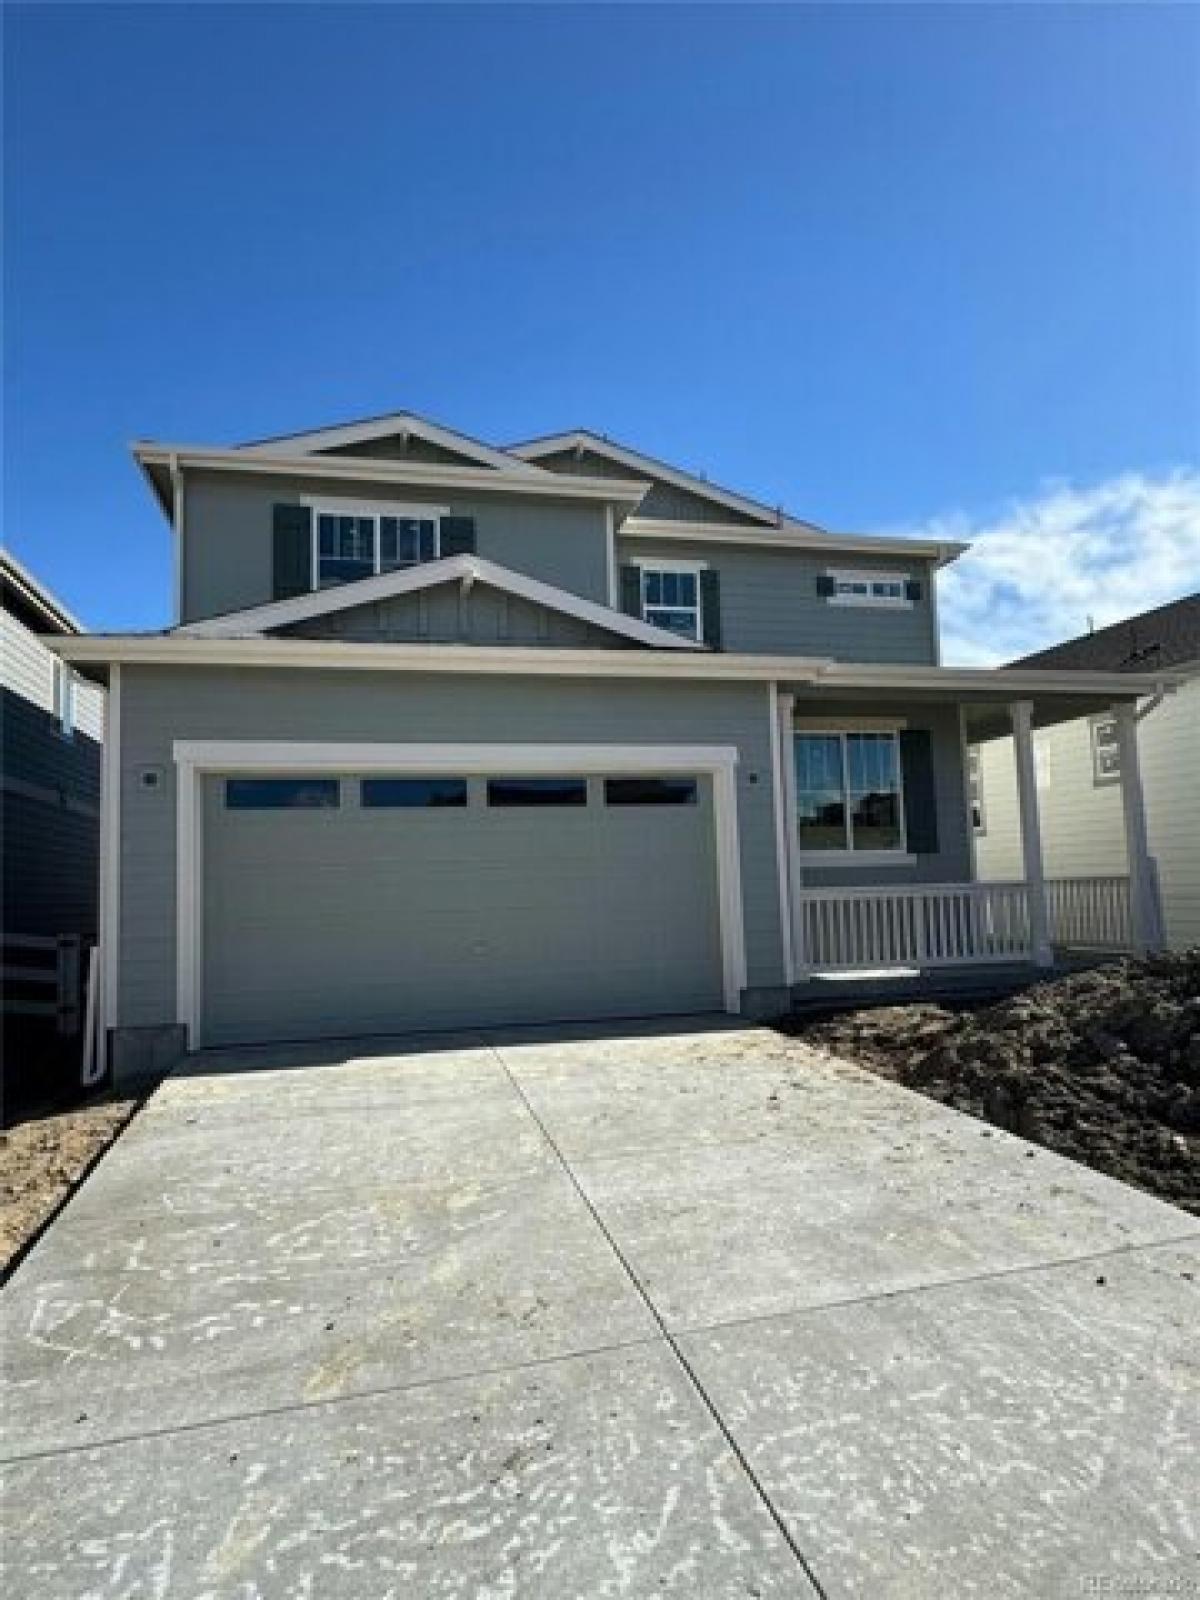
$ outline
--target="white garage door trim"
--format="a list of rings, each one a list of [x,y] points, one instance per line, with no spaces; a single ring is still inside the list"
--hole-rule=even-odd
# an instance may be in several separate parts
[[[189,1049],[199,1049],[202,1002],[203,829],[201,823],[201,782],[206,775],[244,772],[305,774],[354,772],[486,775],[518,772],[523,775],[572,774],[584,775],[701,774],[711,776],[712,786],[724,1000],[727,1012],[737,1014],[746,980],[746,965],[735,773],[739,754],[734,746],[542,744],[450,744],[179,740],[172,747],[177,768],[177,1020],[185,1027]]]

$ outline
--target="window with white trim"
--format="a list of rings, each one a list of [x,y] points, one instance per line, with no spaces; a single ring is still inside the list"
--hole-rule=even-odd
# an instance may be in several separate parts
[[[967,757],[967,767],[968,789],[972,831],[982,836],[987,834],[987,826],[981,751],[978,746],[968,748]]]
[[[1116,719],[1109,714],[1093,717],[1090,721],[1090,734],[1094,785],[1101,786],[1119,781],[1121,772],[1120,749]]]
[[[812,731],[794,734],[798,834],[802,852],[906,852],[906,842],[898,733],[894,732]]]
[[[323,588],[438,559],[440,551],[440,523],[437,516],[422,513],[419,509],[410,513],[388,514],[363,514],[330,508],[316,510],[314,518],[315,558],[313,565],[316,588]]]
[[[831,570],[827,574],[830,590],[827,597],[830,604],[906,608],[911,606],[909,595],[910,576],[905,573],[883,572],[867,572],[855,570]]]
[[[700,576],[702,565],[664,564],[640,567],[642,618],[647,622],[689,639],[702,643],[703,633],[700,590]]]

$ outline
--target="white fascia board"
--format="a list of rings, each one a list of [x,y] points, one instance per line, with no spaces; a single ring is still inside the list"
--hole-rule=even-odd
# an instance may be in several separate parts
[[[786,521],[775,531],[759,530],[739,524],[717,524],[640,517],[636,515],[625,518],[620,531],[621,539],[674,540],[687,542],[744,545],[788,551],[815,552],[832,558],[846,554],[862,554],[874,557],[893,556],[898,560],[913,559],[929,560],[939,567],[955,559],[971,547],[962,543],[936,543],[899,536],[838,534],[829,533],[800,522]]]
[[[765,526],[778,526],[781,521],[780,513],[758,502],[712,484],[707,480],[582,430],[550,436],[507,447],[508,454],[533,462],[544,456],[558,453],[566,449],[581,449],[606,458],[640,473],[645,473],[712,502],[754,517]]]
[[[62,656],[81,665],[131,664],[179,666],[224,666],[489,675],[764,682],[776,679],[812,685],[828,662],[823,658],[735,656],[696,648],[637,650],[579,649],[540,647],[370,643],[278,637],[195,638],[176,633],[159,635],[79,636],[69,642],[57,638],[46,642]]]
[[[1114,700],[1135,699],[1185,681],[1179,672],[1144,674],[963,669],[931,666],[885,667],[834,662],[826,658],[742,655],[694,650],[617,651],[596,649],[420,644],[388,644],[304,639],[254,638],[206,639],[175,635],[41,636],[46,646],[65,659],[82,666],[115,663],[186,666],[229,666],[457,674],[769,682],[827,690],[868,689],[901,694],[912,691],[981,694],[1001,701],[1031,695],[1106,696]]]
[[[406,743],[335,741],[176,740],[173,747],[174,761],[204,771],[351,771],[366,768],[376,771],[440,773],[505,774],[519,769],[525,775],[572,772],[590,775],[709,772],[735,768],[740,757],[736,746],[616,745],[525,743]]]
[[[525,477],[546,475],[544,470],[509,453],[489,446],[474,438],[430,422],[411,413],[400,412],[364,421],[284,436],[237,447],[244,454],[290,456],[367,442],[401,433],[411,434],[433,444],[475,460],[481,465]]]
[[[461,581],[477,582],[653,648],[694,651],[703,648],[697,643],[477,556],[461,555],[381,574],[377,576],[193,623],[175,630],[176,636],[195,638],[238,638],[387,599]]]
[[[1173,680],[1172,673],[1136,674],[1121,672],[1093,672],[988,668],[963,668],[929,665],[893,666],[830,662],[821,675],[821,685],[830,689],[853,688],[904,691],[938,690],[991,694],[1004,698],[1031,694],[1081,696],[1110,694],[1120,698],[1135,698]]]
[[[255,453],[244,449],[134,441],[130,450],[144,473],[152,467],[169,470],[174,458],[180,468],[305,478],[317,480],[391,483],[444,490],[458,488],[465,490],[555,499],[574,499],[625,506],[637,505],[652,486],[649,482],[579,477],[543,472],[527,475],[477,468],[394,462],[361,457],[335,457],[320,455]]]

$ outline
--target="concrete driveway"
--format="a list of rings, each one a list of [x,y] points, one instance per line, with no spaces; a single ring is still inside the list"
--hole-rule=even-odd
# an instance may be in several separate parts
[[[1200,1222],[1186,1214],[762,1030],[651,1027],[597,1040],[549,1035],[230,1053],[202,1057],[160,1089],[4,1291],[6,1597],[37,1597],[514,1597],[1036,1597],[1199,1592],[1197,1370]]]

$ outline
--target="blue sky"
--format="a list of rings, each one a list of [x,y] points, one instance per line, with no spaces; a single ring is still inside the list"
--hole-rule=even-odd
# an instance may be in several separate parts
[[[407,406],[495,442],[586,424],[841,530],[951,529],[981,543],[947,589],[952,652],[971,660],[1031,647],[1200,582],[1200,112],[1200,13],[1188,7],[500,7],[36,5],[6,10],[5,540],[94,627],[154,627],[169,620],[169,534],[125,452],[131,437],[228,442]]]

